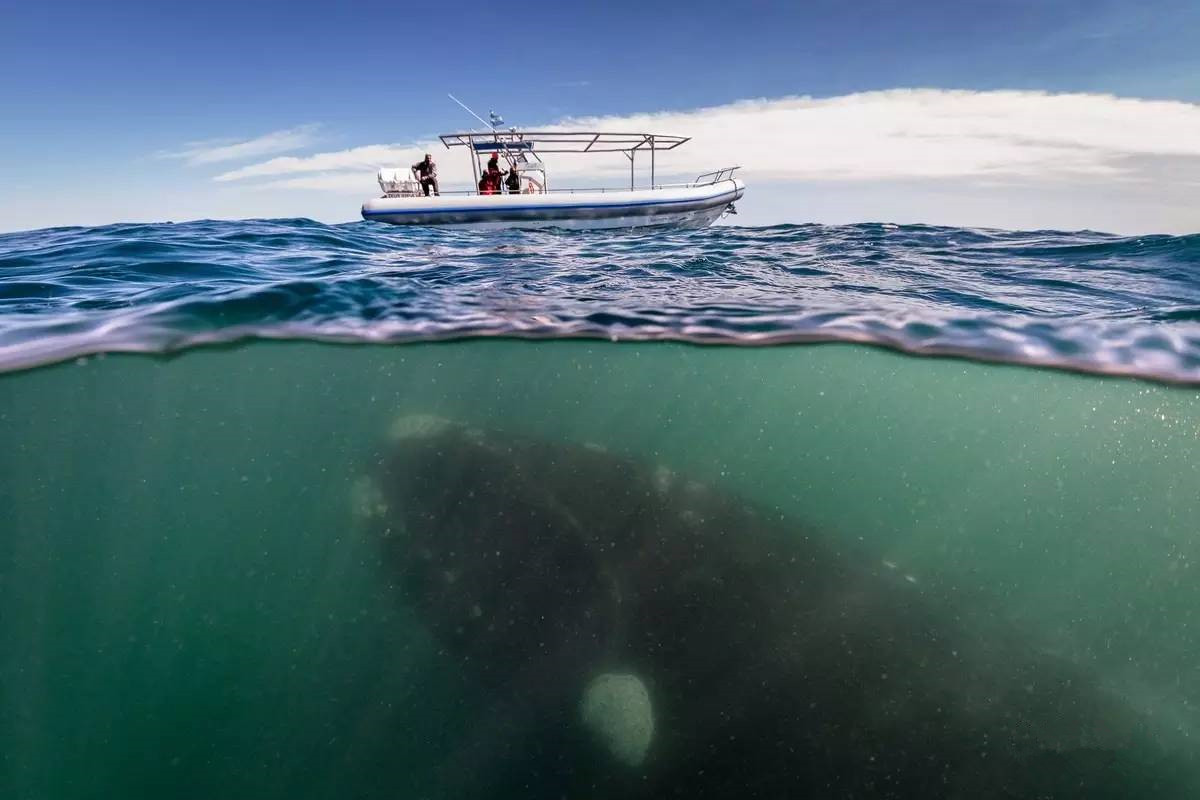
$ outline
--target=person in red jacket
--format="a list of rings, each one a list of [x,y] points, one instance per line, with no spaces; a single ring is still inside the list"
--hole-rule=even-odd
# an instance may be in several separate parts
[[[487,164],[486,174],[492,189],[492,193],[501,193],[502,176],[506,173],[500,169],[498,161],[498,152],[493,152],[490,159]]]

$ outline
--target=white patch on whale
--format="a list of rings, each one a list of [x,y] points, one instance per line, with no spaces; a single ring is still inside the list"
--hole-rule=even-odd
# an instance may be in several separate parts
[[[384,516],[388,510],[388,506],[378,485],[370,476],[359,476],[351,486],[351,503],[353,516],[361,520],[366,520]]]
[[[674,474],[670,469],[660,464],[655,470],[653,476],[654,485],[660,494],[666,494],[669,490],[674,480]]]
[[[643,762],[653,736],[654,724],[650,699],[644,683],[633,674],[605,673],[592,680],[585,690],[581,706],[581,712],[584,725],[617,760],[631,767],[639,766]]]
[[[404,439],[429,437],[437,434],[453,426],[452,422],[445,418],[434,415],[424,414],[411,414],[396,418],[388,429],[388,438],[393,441],[400,441]]]

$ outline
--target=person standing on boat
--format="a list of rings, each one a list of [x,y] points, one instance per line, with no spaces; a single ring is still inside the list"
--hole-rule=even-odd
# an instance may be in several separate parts
[[[507,179],[505,180],[505,184],[510,194],[520,194],[520,177],[518,171],[514,168],[509,169]]]
[[[429,196],[431,187],[435,196],[440,196],[440,193],[436,176],[436,166],[432,159],[430,154],[426,153],[423,160],[413,165],[412,170],[414,177],[419,181],[425,196]]]
[[[501,171],[498,162],[498,152],[493,152],[487,164],[480,183],[481,193],[494,194],[499,194],[502,190],[502,175],[505,173]],[[488,191],[484,192],[483,189],[486,181]]]

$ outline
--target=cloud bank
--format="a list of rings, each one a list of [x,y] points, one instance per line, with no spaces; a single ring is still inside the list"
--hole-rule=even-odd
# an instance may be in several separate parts
[[[893,181],[918,180],[994,182],[1031,181],[1139,181],[1161,176],[1162,159],[1200,160],[1200,105],[1093,94],[1056,94],[1026,91],[965,91],[930,89],[893,89],[826,98],[796,97],[750,100],[688,111],[577,118],[534,127],[552,130],[571,129],[643,130],[692,136],[692,141],[675,151],[658,155],[658,177],[683,176],[730,164],[741,164],[748,179],[776,181]],[[470,183],[470,168],[464,153],[448,153],[439,143],[420,142],[405,144],[376,144],[306,156],[273,158],[214,176],[217,182],[260,180],[264,186],[347,192],[370,191],[376,167],[409,165],[428,150],[438,159],[443,183]],[[628,161],[616,156],[557,156],[551,163],[551,179],[603,178],[622,181],[628,174]]]
[[[748,171],[784,178],[815,180],[867,180],[927,178],[1112,176],[1129,172],[1122,164],[1128,156],[1200,156],[1200,106],[1181,102],[1141,100],[1104,95],[1006,91],[979,92],[920,89],[898,89],[822,99],[795,97],[772,100],[751,100],[688,112],[575,119],[564,124],[591,127],[618,125],[653,128],[666,126],[694,131],[689,158],[698,166],[702,152],[740,158]]]
[[[184,160],[193,165],[199,165],[262,157],[307,148],[315,143],[318,126],[310,124],[272,132],[252,139],[240,141],[227,139],[199,141],[186,144],[181,150],[159,153],[158,157]]]
[[[321,153],[303,157],[280,157],[219,174],[213,179],[220,182],[303,173],[324,172],[342,170],[371,170],[381,166],[403,166],[406,162],[413,163],[423,157],[424,151],[436,155],[442,147],[439,141],[436,150],[431,143],[422,148],[418,145],[367,145],[340,151]]]

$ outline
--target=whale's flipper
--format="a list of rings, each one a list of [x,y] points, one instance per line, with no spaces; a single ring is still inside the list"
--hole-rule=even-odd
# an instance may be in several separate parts
[[[592,680],[585,689],[581,703],[580,714],[584,725],[618,762],[634,767],[642,765],[652,740],[654,728],[653,713],[648,692],[644,683],[635,675],[624,673],[605,673]]]

